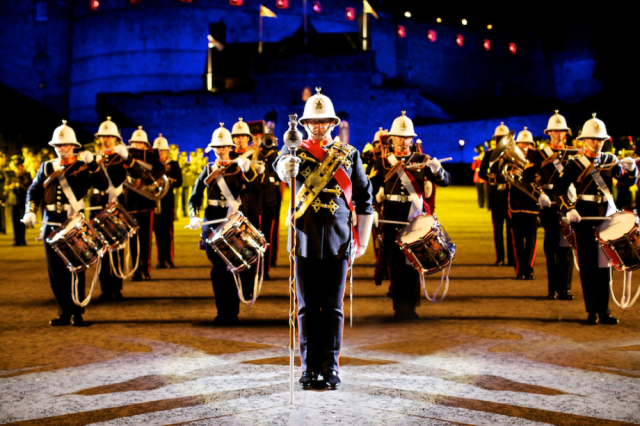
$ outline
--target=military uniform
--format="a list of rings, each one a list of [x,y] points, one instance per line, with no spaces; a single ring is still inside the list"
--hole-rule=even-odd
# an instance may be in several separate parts
[[[139,254],[137,244],[131,244],[131,249],[132,259],[138,258],[138,266],[133,277],[134,280],[150,279],[152,239],[152,233],[154,217],[154,210],[156,206],[156,202],[141,195],[129,188],[125,188],[125,207],[133,216],[136,220],[139,226],[138,235],[140,245]],[[160,163],[157,152],[152,149],[137,149],[129,147],[129,154],[134,160],[144,162],[152,167],[151,173],[144,178],[142,184],[148,185],[161,178],[164,174],[165,170],[164,166]]]
[[[258,174],[252,167],[245,174],[237,163],[226,164],[217,160],[217,167],[222,169],[221,176],[228,190],[227,196],[216,178],[207,182],[211,174],[215,169],[211,165],[204,168],[195,183],[193,191],[189,201],[189,213],[192,221],[199,217],[205,189],[207,189],[207,198],[204,213],[204,222],[228,217],[236,211],[233,205],[239,201],[243,186],[247,185],[251,190],[254,185],[259,185],[257,180]],[[220,255],[216,253],[210,245],[205,243],[204,247],[208,258],[213,266],[210,273],[217,311],[217,317],[214,323],[221,325],[231,325],[236,323],[238,319],[240,301],[233,274],[227,269],[227,265]],[[257,268],[253,267],[239,273],[245,298],[247,298],[252,289]],[[222,146],[233,145],[229,131],[221,127],[214,132],[210,146]],[[206,240],[210,235],[220,224],[202,225],[202,241]],[[223,145],[215,144],[220,134]],[[234,200],[228,200],[231,194]]]
[[[240,210],[249,220],[252,225],[260,230],[260,223],[263,210],[263,192],[267,186],[265,182],[265,173],[260,174],[256,173],[254,178],[251,178],[251,185],[244,184],[240,195],[241,203]],[[229,154],[231,159],[236,159],[250,151],[256,152],[251,149],[244,151],[237,149]],[[248,160],[253,161],[265,161],[264,156],[260,151],[256,155],[252,155]]]
[[[582,217],[591,216],[601,217],[615,213],[615,205],[608,203],[606,194],[610,192],[614,179],[630,187],[637,182],[638,170],[634,165],[631,171],[626,170],[613,154],[606,153],[590,154],[586,149],[585,154],[575,157],[568,162],[553,188],[553,196],[561,212],[571,221],[580,220],[576,223],[572,223],[577,249],[578,263],[586,310],[589,314],[588,323],[597,324],[596,313],[601,323],[616,324],[618,320],[609,316],[609,279],[611,271],[607,261],[595,238],[596,228],[602,221],[590,220],[581,220]],[[581,138],[603,139],[607,137],[604,123],[594,117],[585,123]],[[576,187],[577,199],[575,203],[569,199],[567,192],[571,183]]]
[[[479,177],[487,181],[488,183],[489,202],[493,227],[494,244],[496,255],[496,265],[500,265],[504,264],[505,254],[504,236],[505,221],[507,235],[506,252],[508,264],[515,265],[513,246],[511,235],[512,224],[511,219],[508,214],[508,194],[506,181],[501,173],[502,159],[498,160],[491,166],[490,161],[493,150],[489,150],[485,154],[482,160],[479,173]]]
[[[12,205],[12,218],[14,234],[14,246],[26,246],[26,228],[24,224],[21,220],[25,213],[26,197],[27,191],[32,181],[31,176],[24,168],[21,170],[17,169],[15,172],[15,182],[11,189],[15,197],[16,204]]]
[[[88,164],[73,157],[64,157],[42,163],[32,183],[27,192],[25,222],[29,222],[29,216],[31,216],[31,223],[35,222],[35,213],[40,202],[44,202],[43,222],[63,223],[74,214],[78,213],[73,207],[62,185],[68,185],[70,193],[74,195],[81,209],[84,205],[84,198],[88,190],[93,187],[105,191],[108,187],[108,178],[104,171],[95,160]],[[72,275],[64,261],[45,240],[59,227],[48,224],[42,226],[42,233],[50,284],[59,307],[59,314],[60,318],[52,321],[51,325],[67,325],[72,315],[80,315],[84,312],[84,308],[75,304],[72,299],[71,290]],[[71,128],[64,124],[54,131],[54,137],[50,144],[72,144],[79,145]],[[85,271],[78,273],[78,292],[80,297],[84,297],[85,285]],[[58,174],[60,169],[63,173],[66,184],[62,184],[57,177],[50,179],[45,188],[45,183],[54,173]]]
[[[277,260],[279,243],[280,213],[280,209],[282,201],[281,182],[276,172],[273,167],[273,163],[279,154],[275,146],[270,148],[263,148],[262,155],[263,153],[266,168],[264,178],[265,188],[262,194],[262,211],[261,230],[269,244],[265,253],[265,261],[268,271],[270,267],[275,266]]]
[[[402,226],[394,224],[382,224],[381,228],[382,242],[382,248],[388,260],[389,275],[392,288],[393,308],[398,318],[409,317],[415,314],[415,307],[419,304],[420,292],[420,281],[418,271],[408,262],[406,257],[396,242],[397,235]],[[380,219],[403,222],[409,220],[412,201],[409,191],[396,173],[392,173],[392,166],[388,158],[379,158],[370,175],[374,193],[378,193],[382,187],[385,194]],[[451,181],[449,173],[442,169],[435,175],[427,165],[419,168],[405,168],[404,172],[411,176],[411,180],[416,182],[422,193],[424,186],[428,182],[444,187],[448,186]],[[403,157],[397,157],[397,160],[407,165],[427,162],[427,155],[411,154]],[[421,212],[432,214],[431,208],[424,209],[424,201]]]

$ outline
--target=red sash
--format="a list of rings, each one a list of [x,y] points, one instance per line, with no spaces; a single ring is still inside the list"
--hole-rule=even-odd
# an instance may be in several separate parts
[[[353,214],[355,214],[352,202],[352,184],[349,177],[341,166],[340,166],[334,175],[334,177],[343,191],[349,208]],[[315,144],[309,140],[303,140],[301,145],[315,158],[319,161],[323,160],[327,152],[319,145]],[[359,241],[357,232],[354,232],[354,238],[357,248],[359,248]]]

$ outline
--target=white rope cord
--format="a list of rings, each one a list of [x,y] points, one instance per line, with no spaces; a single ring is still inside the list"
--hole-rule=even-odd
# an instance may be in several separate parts
[[[349,260],[350,285],[350,315],[349,313],[350,328],[352,328],[353,324],[353,264],[351,260]]]
[[[238,293],[238,296],[241,302],[247,306],[252,306],[256,300],[261,290],[262,285],[263,281],[264,271],[264,253],[259,252],[259,259],[257,263],[257,268],[254,281],[253,295],[251,300],[247,301],[244,297],[242,287],[242,282],[236,269],[231,271],[234,277],[235,282]]]
[[[73,302],[77,305],[82,307],[86,307],[90,303],[95,286],[98,280],[101,267],[101,261],[98,261],[96,267],[95,273],[92,282],[89,294],[83,302],[79,302],[80,298],[78,290],[78,286],[79,282],[78,278],[78,274],[76,271],[72,271],[72,291],[71,293]]]
[[[138,250],[137,252],[138,254],[136,261],[135,268],[129,269],[130,255],[130,241],[131,237],[129,236],[127,241],[127,245],[129,248],[129,252],[125,255],[124,266],[121,266],[120,252],[126,252],[126,246],[124,246],[120,249],[116,250],[117,264],[113,259],[111,250],[110,252],[109,250],[110,264],[112,274],[122,279],[128,279],[132,277],[136,270],[139,262],[140,255],[139,242],[139,237],[136,233]]]
[[[573,255],[573,259],[574,265],[578,272],[579,270],[580,272],[579,263],[578,265],[577,253],[575,249],[574,251],[572,247]]]
[[[619,303],[614,293],[613,287],[612,268],[610,268],[610,278],[609,285],[612,298],[616,305],[623,309],[628,309],[632,307],[640,296],[640,285],[636,291],[635,296],[631,296],[632,292],[631,287],[632,271],[627,271],[625,267],[623,267],[623,289],[621,297]]]
[[[430,301],[434,303],[438,303],[442,302],[446,295],[448,291],[449,283],[449,275],[452,264],[451,262],[446,273],[446,279],[445,276],[445,272],[443,268],[442,272],[442,276],[440,284],[433,294],[433,297],[430,297],[426,288],[426,281],[423,273],[420,273],[420,279],[421,285],[425,294],[425,297]],[[438,301],[437,299],[437,295],[446,280],[446,283],[444,291],[442,295]]]

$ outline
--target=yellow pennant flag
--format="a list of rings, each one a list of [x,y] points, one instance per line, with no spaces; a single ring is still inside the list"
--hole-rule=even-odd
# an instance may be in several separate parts
[[[260,5],[260,16],[266,17],[277,18],[276,14],[269,9],[262,5]]]
[[[377,14],[366,0],[363,0],[364,8],[364,13],[369,13],[373,15],[376,19],[379,19]]]

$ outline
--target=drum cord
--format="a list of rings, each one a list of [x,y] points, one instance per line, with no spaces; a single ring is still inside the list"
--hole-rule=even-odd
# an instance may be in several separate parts
[[[433,294],[433,297],[430,297],[428,293],[426,288],[426,284],[424,274],[420,271],[420,279],[421,285],[425,294],[425,297],[430,301],[434,303],[439,303],[443,301],[447,294],[449,285],[449,275],[452,264],[451,262],[446,273],[446,280],[445,278],[445,272],[443,268],[442,272],[442,276],[440,284]],[[444,291],[442,295],[439,300],[436,300],[438,292],[439,292],[442,286],[445,281],[446,283]]]
[[[73,302],[77,305],[81,307],[86,307],[90,303],[95,286],[98,280],[101,267],[101,262],[98,260],[95,272],[92,282],[89,294],[83,302],[79,302],[80,298],[78,291],[79,280],[77,271],[72,271],[72,290],[71,294]]]
[[[260,293],[263,281],[264,275],[264,253],[259,252],[259,259],[254,281],[254,285],[252,299],[249,301],[245,300],[243,293],[242,286],[242,282],[237,269],[231,271],[233,275],[238,292],[238,296],[241,302],[247,306],[251,306],[255,301]]]
[[[610,278],[609,285],[612,298],[619,307],[623,309],[628,309],[632,307],[640,296],[640,285],[638,288],[634,297],[631,297],[631,289],[632,271],[627,271],[625,266],[623,269],[623,290],[620,302],[618,302],[613,290],[613,276],[612,269],[610,266]]]
[[[137,249],[137,256],[135,266],[131,269],[129,269],[129,264],[131,259],[130,252],[130,241],[131,237],[129,236],[127,242],[129,246],[129,253],[125,256],[124,265],[124,270],[120,265],[120,251],[124,251],[124,247],[121,249],[116,250],[117,264],[115,266],[111,250],[109,252],[110,262],[110,266],[112,274],[122,279],[128,279],[134,274],[137,269],[139,263],[140,255],[140,251],[139,234],[136,234],[138,251]]]

